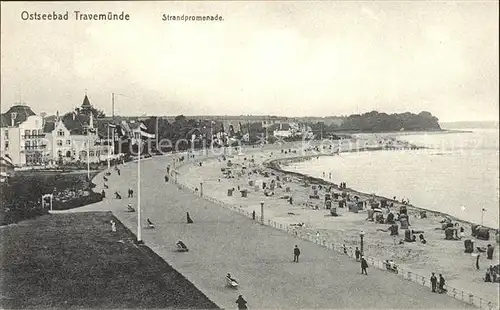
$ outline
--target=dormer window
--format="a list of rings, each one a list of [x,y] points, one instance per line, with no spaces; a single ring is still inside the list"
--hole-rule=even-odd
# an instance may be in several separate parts
[[[57,135],[60,136],[64,136],[64,131],[62,130],[58,130]]]

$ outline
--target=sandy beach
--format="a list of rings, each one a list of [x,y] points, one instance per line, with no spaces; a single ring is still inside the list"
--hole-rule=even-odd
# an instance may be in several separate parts
[[[481,253],[479,265],[481,269],[476,269],[476,257],[470,254],[464,253],[464,240],[446,240],[440,222],[444,219],[443,214],[427,211],[427,218],[420,219],[420,209],[408,205],[410,229],[424,232],[427,244],[416,242],[399,244],[399,240],[404,238],[404,230],[400,229],[397,238],[390,236],[389,225],[368,221],[366,208],[356,213],[350,212],[345,208],[337,208],[338,217],[330,216],[330,210],[325,208],[324,198],[327,191],[327,186],[317,187],[319,199],[309,198],[313,193],[313,184],[305,182],[299,175],[280,172],[269,168],[269,162],[277,159],[296,158],[303,156],[317,156],[312,150],[298,149],[288,145],[276,145],[263,148],[247,149],[239,153],[234,151],[230,154],[205,159],[200,166],[200,160],[191,160],[178,168],[178,182],[187,186],[201,190],[201,181],[204,196],[212,197],[227,204],[238,206],[250,213],[254,211],[260,216],[262,201],[264,205],[264,214],[266,221],[271,220],[291,229],[292,233],[309,234],[336,246],[345,244],[349,251],[356,247],[360,247],[360,232],[364,231],[364,251],[366,255],[382,261],[389,258],[402,268],[425,277],[427,282],[431,272],[442,273],[450,287],[469,292],[486,300],[498,304],[499,283],[484,283],[483,278],[488,267],[499,263],[498,249],[495,248],[493,260],[486,260],[486,253]],[[471,224],[454,220],[466,229],[464,239],[470,238],[475,240],[474,247],[486,247],[489,243],[496,247],[494,233],[490,235],[490,241],[477,240],[471,237]],[[342,142],[323,149],[322,153],[343,152],[351,150],[353,143]],[[265,196],[261,183],[266,181],[268,189],[272,179],[275,183],[273,195]],[[343,191],[359,197],[361,201],[369,200],[372,195],[355,192],[348,187]],[[390,140],[391,148],[409,148],[408,144],[397,142]],[[370,145],[366,147],[376,149],[388,144],[385,140],[383,145]],[[242,197],[239,190],[248,189],[248,197]],[[400,204],[396,202],[390,211],[398,212]],[[222,173],[230,169],[232,177],[228,177]],[[288,202],[287,196],[293,197],[293,205]],[[232,196],[228,196],[228,190],[234,188]],[[364,141],[357,141],[356,145],[364,145]],[[332,194],[343,192],[335,188]],[[299,223],[305,223],[303,227],[294,226]],[[339,205],[334,199],[332,205]],[[282,162],[282,169],[287,169]]]

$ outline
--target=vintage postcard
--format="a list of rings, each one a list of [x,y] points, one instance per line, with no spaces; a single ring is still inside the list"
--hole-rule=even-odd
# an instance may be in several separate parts
[[[455,309],[476,308],[490,310],[499,308],[499,1],[116,1],[74,2],[1,1],[0,225],[0,308],[5,309],[144,309]]]

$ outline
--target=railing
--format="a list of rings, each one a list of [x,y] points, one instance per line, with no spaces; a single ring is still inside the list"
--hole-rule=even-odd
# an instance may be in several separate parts
[[[26,139],[39,138],[45,137],[45,134],[30,134],[28,135],[21,135],[22,139]]]
[[[30,150],[40,150],[44,149],[47,145],[43,144],[44,145],[26,145],[21,149]]]
[[[330,250],[333,250],[355,259],[355,250],[350,246],[344,246],[343,243],[316,236],[313,232],[304,230],[271,220],[265,220],[263,224],[286,232],[298,238],[315,243]],[[477,296],[472,293],[468,292],[446,285],[446,294],[456,299],[479,308],[489,310],[498,309],[498,305],[490,301]],[[425,277],[412,271],[407,270],[398,266],[397,272],[389,271],[399,276],[403,277],[403,279],[417,283],[423,286],[431,288],[430,281]],[[209,196],[204,195],[201,197],[208,201],[221,205],[246,216],[252,219],[252,213],[245,210],[240,206],[233,205]],[[178,182],[176,175],[176,170],[172,170],[170,175],[174,177],[174,181],[179,189],[191,192],[196,195],[200,195],[200,190],[196,191],[192,186]],[[363,255],[369,264],[379,269],[387,270],[385,262],[369,256]],[[175,169],[177,169],[187,164],[192,164],[192,161],[188,160],[179,164]],[[257,213],[255,220],[261,222],[263,221]],[[215,158],[219,156],[210,156],[203,159]]]

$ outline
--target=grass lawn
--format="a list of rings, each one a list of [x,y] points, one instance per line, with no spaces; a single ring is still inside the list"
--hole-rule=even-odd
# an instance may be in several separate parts
[[[136,237],[109,212],[90,212],[85,213],[45,215],[33,220],[22,221],[18,224],[0,228],[0,286],[0,308],[51,308],[55,307],[102,308],[194,308],[213,309],[218,307],[187,280],[146,246],[136,246],[131,242]],[[117,222],[117,232],[111,232],[110,220]]]

